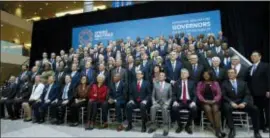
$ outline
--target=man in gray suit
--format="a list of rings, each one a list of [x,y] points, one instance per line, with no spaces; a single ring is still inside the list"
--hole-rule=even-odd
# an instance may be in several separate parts
[[[122,67],[122,60],[121,59],[117,59],[116,62],[116,68],[112,71],[111,80],[112,82],[113,80],[113,76],[117,73],[121,74],[121,80],[126,83],[128,83],[128,74],[126,69]]]
[[[154,83],[153,91],[152,96],[152,100],[153,104],[150,111],[151,113],[151,117],[152,125],[150,129],[149,128],[148,133],[151,133],[155,131],[156,129],[157,124],[156,123],[156,112],[159,110],[163,111],[162,112],[162,114],[164,129],[163,135],[166,136],[168,135],[168,128],[169,130],[168,121],[169,117],[168,112],[168,108],[170,104],[172,95],[172,91],[171,84],[165,82],[166,76],[164,72],[161,72],[159,75],[159,81]]]

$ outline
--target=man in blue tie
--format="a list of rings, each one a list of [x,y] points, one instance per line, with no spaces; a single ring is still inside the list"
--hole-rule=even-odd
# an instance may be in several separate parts
[[[65,78],[65,85],[62,90],[58,97],[53,101],[52,101],[51,105],[52,117],[54,119],[53,122],[55,124],[62,124],[64,123],[64,119],[65,109],[70,104],[72,99],[73,99],[74,94],[73,93],[74,89],[71,85],[71,77],[70,75],[66,75]]]
[[[220,65],[221,61],[219,57],[216,56],[212,58],[212,71],[215,73],[214,78],[215,80],[219,82],[220,86],[221,84],[225,79],[226,77],[226,73],[225,69],[220,67]]]
[[[230,130],[228,138],[234,138],[236,134],[234,127],[232,115],[232,112],[235,110],[247,112],[251,118],[253,126],[254,132],[254,137],[257,138],[261,138],[261,136],[259,132],[259,112],[258,108],[254,105],[253,106],[253,101],[251,95],[250,95],[248,87],[246,83],[240,79],[236,79],[237,74],[235,69],[229,69],[227,73],[228,73],[229,80],[223,82],[222,87],[222,92],[224,96],[224,102],[225,100],[224,107],[223,111],[224,109],[225,116],[227,120],[228,126]]]

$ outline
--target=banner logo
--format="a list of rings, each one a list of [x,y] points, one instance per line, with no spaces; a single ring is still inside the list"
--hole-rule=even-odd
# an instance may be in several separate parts
[[[79,36],[79,41],[81,45],[86,45],[90,43],[92,43],[93,38],[93,34],[91,30],[89,29],[82,29],[84,30],[80,31]]]

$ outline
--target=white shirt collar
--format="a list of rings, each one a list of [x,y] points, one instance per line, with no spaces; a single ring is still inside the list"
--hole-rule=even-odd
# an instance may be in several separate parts
[[[253,64],[254,65],[257,67],[260,62],[259,60],[257,63]]]

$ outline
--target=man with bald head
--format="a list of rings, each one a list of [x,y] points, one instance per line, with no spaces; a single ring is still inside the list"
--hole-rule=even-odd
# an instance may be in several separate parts
[[[102,116],[103,114],[104,118],[107,118],[109,109],[114,107],[115,109],[116,116],[118,124],[117,132],[123,130],[124,126],[123,128],[122,121],[123,121],[121,108],[123,108],[125,104],[127,99],[126,100],[127,94],[127,84],[121,80],[121,74],[119,73],[115,73],[113,77],[113,81],[110,86],[109,89],[110,87],[109,93],[109,97],[107,101],[102,105]],[[107,122],[107,120],[104,121]]]

